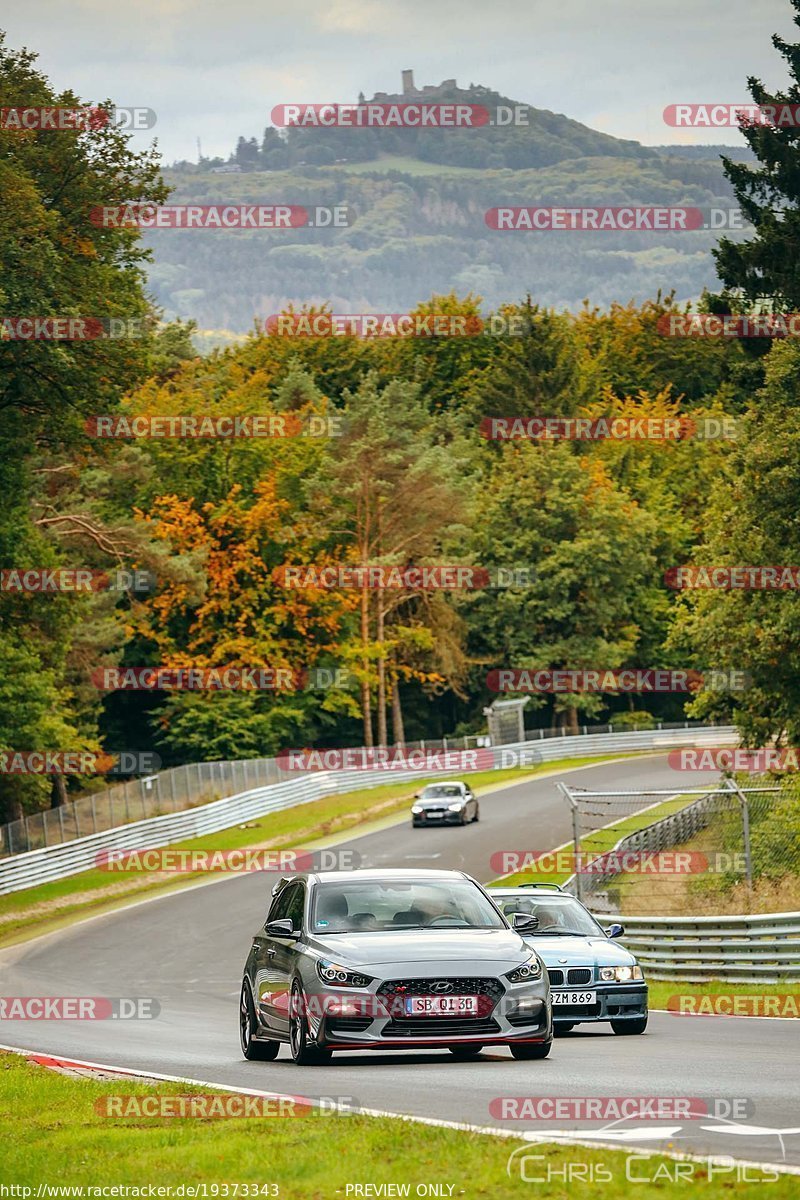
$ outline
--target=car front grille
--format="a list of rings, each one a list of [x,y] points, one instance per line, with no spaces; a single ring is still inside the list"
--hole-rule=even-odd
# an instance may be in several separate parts
[[[499,1032],[499,1026],[493,1018],[483,1019],[472,1017],[415,1017],[391,1020],[382,1031],[381,1036],[387,1038],[415,1038],[427,1036],[437,1037],[490,1034]]]
[[[592,977],[592,970],[589,968],[570,968],[567,973],[567,982],[571,985],[585,984],[590,982]]]
[[[562,986],[566,983],[573,985],[588,984],[592,978],[592,968],[582,967],[580,968],[569,968],[566,973],[567,977],[565,981],[565,971],[555,968],[547,970],[551,986]]]
[[[388,980],[381,984],[377,990],[378,996],[403,995],[428,995],[432,994],[455,995],[488,995],[495,1003],[503,994],[505,990],[499,979],[488,977],[452,977],[443,975],[426,978],[419,978]],[[432,985],[439,982],[446,982],[451,985],[446,992],[432,992]]]
[[[465,1026],[476,1027],[484,1020],[488,1020],[505,990],[499,979],[488,977],[457,977],[440,976],[427,979],[416,978],[385,981],[377,990],[395,1026],[407,1027],[423,1025],[435,1034],[437,1024],[443,1023],[461,1028]],[[478,997],[477,1014],[432,1016],[428,1017],[407,1016],[404,1011],[404,998],[415,995],[473,995]],[[445,982],[450,985],[446,991],[437,990],[433,985]],[[385,1036],[391,1035],[385,1030]]]

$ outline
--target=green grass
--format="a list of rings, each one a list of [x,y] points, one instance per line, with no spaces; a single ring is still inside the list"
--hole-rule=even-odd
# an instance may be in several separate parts
[[[426,782],[406,780],[329,797],[270,814],[203,837],[174,843],[170,849],[203,850],[228,850],[259,846],[282,848],[313,846],[322,839],[334,839],[357,827],[360,834],[379,824],[390,822],[409,807],[414,793]],[[131,874],[96,869],[0,897],[0,947],[59,927],[83,916],[107,911],[151,894],[168,892],[209,877],[201,873],[184,872],[180,875]],[[630,755],[618,754],[575,758],[529,768],[479,772],[469,776],[473,787],[479,794],[510,781],[526,779]]]
[[[716,979],[694,982],[678,979],[666,981],[648,979],[648,1001],[650,1009],[666,1009],[670,998],[680,994],[702,995],[777,996],[791,995],[800,1010],[800,991],[796,983],[770,984],[760,982],[752,983],[731,983]],[[786,1012],[786,1016],[795,1016],[790,1012]]]
[[[618,821],[608,828],[600,829],[586,835],[581,841],[582,854],[598,855],[611,850],[624,837],[688,805],[692,801],[685,796],[671,798],[662,803]],[[573,869],[558,871],[538,870],[533,866],[492,881],[495,886],[513,887],[523,883],[539,882],[544,883],[563,883],[574,873]],[[569,842],[562,848],[566,856],[574,850],[574,842]]]
[[[153,1118],[107,1118],[96,1112],[94,1104],[110,1094],[127,1096],[186,1095],[203,1091],[186,1085],[165,1084],[154,1086],[128,1081],[73,1078],[36,1066],[13,1054],[0,1056],[0,1137],[3,1147],[0,1183],[36,1189],[40,1184],[89,1187],[206,1185],[205,1196],[234,1196],[233,1184],[277,1184],[280,1200],[347,1200],[347,1185],[391,1183],[408,1185],[412,1197],[418,1184],[452,1184],[452,1196],[480,1200],[512,1200],[516,1197],[560,1198],[629,1200],[631,1187],[626,1177],[626,1153],[547,1144],[528,1147],[545,1160],[528,1166],[539,1175],[549,1168],[560,1173],[551,1184],[534,1184],[506,1172],[508,1157],[521,1141],[395,1120],[354,1115],[227,1119]],[[660,1181],[649,1186],[663,1194],[674,1186],[665,1175],[681,1167],[693,1177],[683,1181],[702,1200],[730,1195],[734,1177],[729,1173],[708,1182],[706,1164],[680,1164],[658,1156],[635,1160],[635,1174]],[[565,1164],[574,1164],[585,1173],[601,1166],[614,1177],[601,1188],[590,1182],[563,1183]],[[768,1179],[751,1168],[745,1182],[736,1185],[737,1197],[761,1196]],[[785,1200],[795,1193],[797,1179],[782,1175],[769,1188],[770,1198]]]

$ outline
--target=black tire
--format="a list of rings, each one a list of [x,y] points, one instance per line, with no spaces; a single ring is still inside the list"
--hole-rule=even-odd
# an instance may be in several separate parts
[[[308,1026],[305,1014],[305,1002],[304,993],[299,983],[296,979],[292,986],[289,1013],[290,1050],[293,1061],[298,1065],[321,1065],[330,1061],[332,1054],[331,1050],[313,1045],[308,1041]]]
[[[479,807],[476,803],[475,812],[475,814],[473,819],[474,823],[479,821]]]
[[[574,1027],[574,1023],[562,1023],[564,1024],[554,1023],[554,1036],[556,1037],[563,1036],[572,1031]]]
[[[463,828],[467,824],[466,809],[464,809],[459,823]]]
[[[477,1057],[484,1049],[484,1045],[465,1044],[461,1045],[454,1045],[447,1048],[456,1059],[463,1060],[468,1060]]]
[[[253,1061],[270,1061],[276,1058],[281,1044],[277,1041],[255,1041],[254,1032],[257,1027],[256,1017],[249,983],[244,979],[240,998],[239,1021],[240,1044],[244,1058]]]
[[[552,1044],[552,1039],[542,1043],[527,1043],[511,1044],[510,1047],[512,1055],[516,1060],[522,1060],[545,1059],[549,1055]]]
[[[643,1018],[611,1020],[611,1025],[615,1034],[620,1035],[636,1035],[644,1033],[647,1027],[648,1021],[648,1017],[646,1014]]]

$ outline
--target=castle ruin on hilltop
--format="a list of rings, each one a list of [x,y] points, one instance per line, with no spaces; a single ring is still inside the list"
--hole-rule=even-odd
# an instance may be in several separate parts
[[[446,79],[439,86],[426,85],[421,89],[415,88],[412,69],[402,70],[402,98],[430,98],[447,94],[458,87],[456,79]],[[391,94],[384,92],[376,92],[372,100],[385,101],[396,99],[398,94]]]

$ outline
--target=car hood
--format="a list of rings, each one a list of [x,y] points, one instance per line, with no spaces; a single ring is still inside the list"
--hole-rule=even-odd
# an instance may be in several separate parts
[[[504,970],[526,960],[530,952],[522,938],[512,930],[446,930],[417,929],[407,932],[368,932],[322,936],[317,935],[309,942],[312,947],[335,961],[347,966],[375,967],[393,964],[414,964],[414,976],[441,975],[444,962],[452,969],[459,963],[459,970],[473,974],[480,965],[484,969],[491,963],[499,963]]]
[[[548,967],[574,966],[594,964],[598,966],[610,966],[633,965],[636,961],[634,955],[614,941],[603,937],[561,936],[548,937],[543,935],[524,938],[526,944],[536,951]]]

